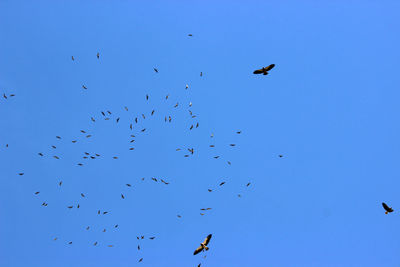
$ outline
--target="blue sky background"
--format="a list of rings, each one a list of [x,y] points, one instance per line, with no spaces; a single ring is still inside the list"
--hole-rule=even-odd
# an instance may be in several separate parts
[[[6,267],[59,267],[198,266],[251,266],[255,267],[330,266],[400,266],[399,175],[400,148],[399,35],[399,1],[217,1],[16,1],[0,0],[0,93],[17,95],[0,101],[0,156],[1,168],[0,191],[0,265]],[[209,232],[213,234],[206,260],[202,254],[193,257],[193,251]],[[253,70],[272,63],[277,64],[267,77],[252,75]],[[385,215],[381,205],[382,200],[395,208],[394,214]],[[82,159],[85,151],[102,155],[94,160]],[[166,179],[169,185],[151,181],[151,177]],[[105,120],[100,111],[111,111],[110,120]],[[200,208],[214,208],[201,217]],[[184,157],[192,147],[196,150],[193,156]],[[135,117],[139,117],[139,123],[128,129]],[[164,116],[171,115],[172,123],[164,123]],[[201,126],[190,131],[189,126],[197,122]],[[82,207],[69,210],[66,206],[78,204]],[[129,143],[131,134],[135,135],[135,143]],[[198,117],[191,119],[188,108]],[[145,240],[136,240],[138,235],[145,235]],[[97,215],[99,209],[110,214]],[[89,139],[80,130],[92,135]]]

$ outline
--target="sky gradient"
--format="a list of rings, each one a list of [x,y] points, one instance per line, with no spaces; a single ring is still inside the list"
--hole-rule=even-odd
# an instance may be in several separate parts
[[[400,2],[394,1],[254,1],[250,4],[242,1],[33,1],[0,0],[0,94],[16,96],[0,99],[0,266],[9,267],[126,267],[130,266],[159,267],[183,266],[228,267],[400,266],[400,220],[399,169],[400,153],[399,92]],[[193,256],[193,252],[210,232],[213,236],[208,253]],[[252,71],[272,63],[277,64],[268,76],[252,75]],[[393,207],[396,212],[385,216],[381,201]],[[101,154],[95,159],[82,159],[84,152]],[[213,208],[201,217],[200,208]],[[100,111],[112,113],[106,121]],[[187,158],[188,148],[194,148],[195,153]],[[107,215],[98,215],[96,210],[109,211]],[[164,122],[164,116],[171,116],[171,123]],[[191,119],[188,109],[197,117]],[[198,122],[200,127],[188,130]]]

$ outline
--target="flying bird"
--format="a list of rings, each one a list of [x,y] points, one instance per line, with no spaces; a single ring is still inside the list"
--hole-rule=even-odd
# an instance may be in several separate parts
[[[207,251],[210,249],[207,246],[212,236],[212,234],[209,234],[203,242],[204,243],[201,243],[199,247],[195,250],[193,255],[195,255],[205,250]]]
[[[156,73],[158,73],[159,72],[157,68],[153,68]]]
[[[275,67],[275,64],[270,64],[269,66],[265,67],[262,68],[254,71],[253,74],[261,74],[266,75],[268,74],[268,70],[269,71]]]
[[[71,56],[72,61],[76,60],[74,58],[74,56]]]
[[[100,56],[99,52],[98,51],[97,56],[98,60]]]
[[[385,210],[385,214],[387,214],[393,212],[394,210],[386,204],[387,203],[382,202],[382,205]]]
[[[86,90],[88,88],[84,85],[82,85],[82,88]]]

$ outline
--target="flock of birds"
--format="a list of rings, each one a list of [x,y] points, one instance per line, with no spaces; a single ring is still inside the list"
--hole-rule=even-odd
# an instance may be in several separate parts
[[[196,255],[209,249],[208,245],[210,242],[212,235],[210,233],[194,252],[193,255]],[[136,134],[130,134],[129,150],[133,150],[136,148],[133,145],[139,135],[146,132],[146,128],[142,128]],[[275,67],[275,63],[254,71],[253,74],[260,74],[267,75]],[[146,115],[141,113],[141,116],[135,117],[132,122],[129,123],[129,128],[132,132],[136,125],[139,126],[139,120],[146,120]],[[82,159],[85,160],[94,160],[102,156],[98,153],[93,153],[83,152]],[[182,156],[189,157],[195,153],[193,146],[185,149],[181,148],[176,148],[176,151],[188,151]],[[107,121],[111,119],[112,112],[108,110],[106,111],[101,111],[102,118]],[[393,212],[394,210],[385,203],[381,203],[384,209],[386,214]],[[168,186],[170,183],[161,178],[151,177],[152,181],[157,182],[159,181]],[[200,123],[196,120],[188,127],[190,131],[199,127]],[[92,134],[87,132],[84,130],[80,130],[80,133],[86,138],[91,138]],[[164,115],[164,122],[171,123],[173,119],[170,115]],[[6,100],[16,95],[13,94],[3,94],[3,98]],[[80,208],[80,204],[75,205],[68,205],[67,209]],[[106,215],[108,211],[97,210],[97,215]],[[200,215],[205,215],[205,212],[213,208],[202,208]],[[189,109],[188,111],[191,118],[196,119],[196,115]],[[62,156],[56,155],[51,155],[55,159],[60,160]],[[38,156],[43,157],[47,156],[42,152],[38,152]],[[114,118],[116,123],[120,122],[121,117]],[[48,203],[43,200],[42,206],[47,207]],[[141,240],[145,238],[144,236],[137,236],[137,240]],[[150,116],[154,116],[156,111],[153,109],[150,114]],[[51,145],[52,150],[56,151],[57,147],[55,145]],[[85,165],[82,162],[75,163],[81,167]],[[121,192],[120,198],[125,200],[125,195]],[[78,139],[70,140],[73,144],[78,142]],[[227,182],[221,181],[218,186],[222,186]],[[63,182],[59,181],[57,186],[62,187]],[[150,100],[148,93],[145,97],[146,101]],[[90,118],[92,122],[96,122],[96,118],[92,117]],[[159,73],[158,68],[153,68],[155,73]],[[173,107],[176,108],[180,105],[178,101]],[[81,198],[85,198],[86,194],[80,193]],[[88,90],[87,86],[82,85],[83,90]],[[35,191],[34,195],[39,195],[41,191]],[[99,242],[95,241],[92,246],[97,246]],[[59,140],[63,139],[60,135],[55,137]],[[233,143],[228,145],[235,148],[236,144]],[[132,187],[132,184],[126,183],[126,187]],[[148,238],[153,241],[156,236],[152,236]],[[97,53],[96,57],[100,60],[100,53]],[[113,155],[112,159],[118,159],[118,156]],[[17,175],[23,176],[25,172],[21,172]],[[231,161],[227,160],[226,164],[231,165]],[[212,158],[217,159],[221,156],[217,155]],[[209,187],[208,192],[212,192],[214,190]],[[144,258],[140,258],[137,262],[142,262]],[[165,100],[168,100],[169,94],[165,96]],[[129,108],[125,106],[124,109],[128,112]],[[247,182],[246,187],[249,187],[251,183]],[[75,57],[73,56],[70,58],[75,62]],[[189,85],[186,84],[185,89],[189,89]],[[86,226],[86,230],[90,230],[90,226]],[[136,249],[141,250],[141,248],[139,244]],[[236,131],[236,134],[241,134],[241,131]],[[208,146],[214,148],[214,143]],[[211,134],[210,138],[214,138],[214,134]],[[72,244],[72,241],[68,241],[67,244]],[[202,77],[204,73],[200,72],[200,76]],[[187,106],[192,107],[192,102]],[[113,228],[118,228],[118,223]],[[277,155],[282,159],[283,155]],[[181,218],[182,216],[178,214],[177,217]],[[114,247],[111,244],[107,247]],[[237,197],[242,197],[239,193]],[[54,237],[54,241],[59,239]],[[7,143],[5,147],[9,147]],[[145,177],[140,179],[145,180]],[[106,228],[102,231],[105,232]],[[189,36],[193,36],[190,33]]]

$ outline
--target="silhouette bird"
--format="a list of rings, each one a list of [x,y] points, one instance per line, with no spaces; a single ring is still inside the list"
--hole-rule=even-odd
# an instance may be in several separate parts
[[[82,85],[82,88],[86,90],[88,88],[84,85]]]
[[[270,64],[269,66],[265,67],[262,68],[254,71],[253,74],[261,74],[266,75],[268,74],[268,70],[269,71],[275,67],[275,64]]]
[[[156,73],[158,73],[159,72],[157,68],[153,68]]]
[[[385,214],[387,214],[393,212],[394,210],[386,204],[387,203],[382,202],[382,205],[385,210]]]
[[[71,56],[72,61],[76,60],[74,58],[74,56]]]
[[[96,56],[97,56],[97,58],[98,60],[100,56],[99,51]]]
[[[194,252],[194,256],[195,255],[205,250],[207,251],[210,249],[207,246],[210,241],[210,240],[212,236],[212,234],[209,234],[206,238]]]

